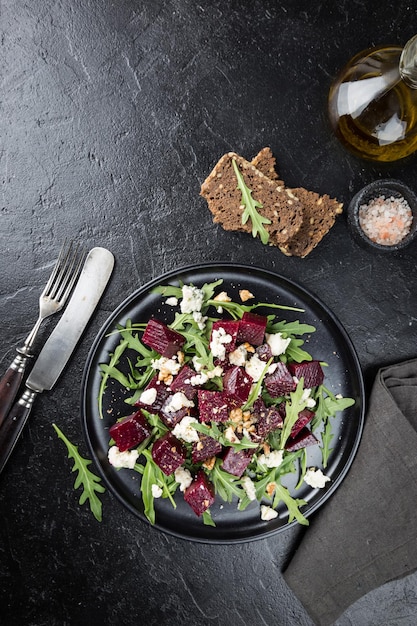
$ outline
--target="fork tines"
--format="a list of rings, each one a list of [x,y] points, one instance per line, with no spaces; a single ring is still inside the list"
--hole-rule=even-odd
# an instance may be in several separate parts
[[[65,241],[61,249],[60,253],[50,277],[46,285],[42,295],[58,300],[64,298],[66,299],[73,287],[79,275],[85,257],[85,253],[80,245],[71,241]]]

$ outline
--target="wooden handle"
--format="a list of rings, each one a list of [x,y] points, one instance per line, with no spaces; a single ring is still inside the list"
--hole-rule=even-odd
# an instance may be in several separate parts
[[[23,355],[18,354],[3,377],[0,382],[0,429],[18,393],[23,377],[27,361],[27,357]]]
[[[1,473],[9,458],[24,427],[29,416],[35,398],[37,394],[33,391],[26,389],[22,396],[13,406],[0,428],[0,473]]]

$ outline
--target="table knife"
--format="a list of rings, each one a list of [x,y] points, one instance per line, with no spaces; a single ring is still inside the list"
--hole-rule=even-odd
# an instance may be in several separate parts
[[[104,248],[96,247],[89,252],[74,291],[64,313],[42,349],[26,381],[24,391],[9,412],[0,429],[0,472],[2,471],[10,456],[28,418],[37,395],[44,391],[52,389],[64,369],[74,350],[104,291],[113,270],[114,260],[113,254]]]

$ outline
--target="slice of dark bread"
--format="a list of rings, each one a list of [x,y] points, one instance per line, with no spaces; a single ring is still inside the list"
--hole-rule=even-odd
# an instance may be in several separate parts
[[[213,221],[220,224],[225,230],[238,231],[252,233],[252,224],[250,219],[243,225],[242,220],[242,215],[244,208],[242,204],[242,195],[237,185],[237,179],[233,166],[233,159],[235,159],[247,187],[252,190],[252,197],[262,204],[262,208],[258,209],[259,213],[270,220],[272,224],[264,225],[269,234],[269,243],[278,246],[284,245],[294,237],[302,225],[303,219],[301,204],[297,197],[290,191],[279,185],[244,158],[233,152],[229,152],[220,159],[202,185],[200,193],[207,201],[209,209],[213,216]]]
[[[297,233],[288,241],[279,245],[280,251],[289,256],[296,256],[304,258],[313,250],[334,225],[337,215],[342,213],[343,205],[336,200],[331,198],[326,194],[322,196],[315,192],[309,191],[303,188],[296,188],[289,190],[300,200],[303,211],[303,222]],[[277,181],[286,190],[285,183],[279,179],[279,175],[276,170],[276,161],[270,148],[264,148],[252,159],[252,164],[265,174]]]
[[[285,184],[281,179],[280,181],[279,175],[276,170],[276,160],[273,154],[271,149],[268,147],[264,147],[266,148],[261,149],[251,162],[256,168],[275,182],[276,182],[277,186],[285,186]]]

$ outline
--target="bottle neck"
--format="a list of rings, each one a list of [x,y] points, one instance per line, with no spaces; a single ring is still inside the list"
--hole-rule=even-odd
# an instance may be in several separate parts
[[[417,35],[408,41],[403,50],[400,58],[399,69],[401,78],[410,88],[417,89]]]

